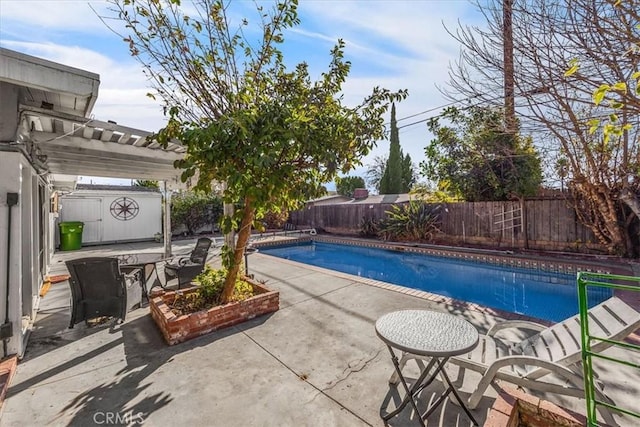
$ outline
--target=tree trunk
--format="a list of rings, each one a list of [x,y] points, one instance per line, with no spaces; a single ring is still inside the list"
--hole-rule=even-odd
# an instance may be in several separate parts
[[[582,223],[592,230],[600,243],[607,247],[608,252],[615,255],[624,256],[629,256],[625,237],[626,233],[624,229],[619,222],[616,210],[616,204],[607,188],[604,184],[594,184],[584,181],[575,189],[579,198],[583,198],[586,204],[578,204],[576,207],[576,212]]]
[[[640,220],[640,202],[638,199],[628,187],[624,187],[619,196],[620,200],[624,202],[633,212]]]
[[[255,214],[253,208],[251,199],[245,197],[243,211],[243,215],[236,245],[233,254],[233,261],[226,276],[225,283],[221,299],[223,304],[224,303],[228,302],[232,296],[234,291],[236,279],[243,261],[245,249],[250,238],[253,221]]]

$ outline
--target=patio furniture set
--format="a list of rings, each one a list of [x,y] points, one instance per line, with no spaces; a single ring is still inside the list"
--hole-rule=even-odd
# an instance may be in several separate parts
[[[127,312],[137,305],[142,305],[145,298],[149,299],[149,295],[156,286],[166,289],[169,281],[176,279],[178,288],[191,282],[204,268],[211,242],[209,238],[200,238],[188,257],[166,258],[160,253],[144,253],[119,255],[114,257],[95,257],[75,259],[65,262],[70,274],[69,280],[72,296],[72,313],[69,327],[73,328],[75,324],[99,317],[113,317],[124,321]],[[160,262],[164,265],[165,285],[156,280],[149,289],[148,282]]]
[[[388,347],[395,370],[388,383],[394,388],[400,381],[406,392],[405,397],[395,410],[385,414],[381,407],[382,418],[386,421],[399,413],[410,403],[421,424],[444,400],[451,393],[473,423],[478,425],[469,409],[475,409],[487,388],[494,380],[501,380],[515,385],[557,394],[584,398],[585,394],[581,363],[581,339],[580,316],[576,315],[549,327],[529,321],[506,321],[495,324],[485,335],[479,335],[476,329],[466,320],[450,314],[418,310],[405,310],[386,314],[376,321],[376,333]],[[590,308],[588,315],[601,338],[590,347],[594,351],[602,351],[626,337],[640,327],[640,313],[616,296]],[[483,376],[466,402],[461,398],[444,369],[447,362],[479,373]],[[418,411],[417,395],[439,375],[447,387],[439,398],[422,414]],[[498,333],[509,328],[527,329],[536,333],[518,342],[514,342],[497,338]],[[410,388],[402,370],[409,360],[416,360],[421,373]],[[604,393],[602,384],[598,383],[595,391],[599,401],[614,404]],[[553,376],[560,379],[563,383],[545,381]]]

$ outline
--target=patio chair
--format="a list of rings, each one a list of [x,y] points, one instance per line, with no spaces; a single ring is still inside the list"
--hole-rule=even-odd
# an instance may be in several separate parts
[[[69,328],[73,328],[75,324],[99,317],[109,316],[124,320],[129,307],[126,301],[130,301],[135,304],[140,302],[141,287],[137,271],[130,275],[121,274],[117,258],[94,257],[92,258],[84,258],[67,261],[66,265],[70,275],[69,281],[72,295],[72,310]]]
[[[188,284],[199,274],[203,271],[212,241],[208,238],[199,238],[194,248],[189,256],[171,260],[164,264],[164,268],[166,283],[174,279],[178,278],[178,290],[184,284]]]
[[[453,357],[448,361],[461,367],[481,373],[482,377],[475,390],[468,399],[468,408],[475,409],[489,384],[495,380],[502,380],[516,385],[558,394],[584,398],[582,368],[576,364],[581,361],[581,335],[579,314],[551,326],[546,326],[526,321],[505,321],[492,326],[485,336],[481,335],[479,345],[468,354]],[[589,309],[590,327],[599,337],[614,341],[623,339],[640,327],[640,313],[615,296]],[[518,343],[499,339],[496,334],[509,328],[527,329],[538,332]],[[598,352],[610,347],[612,343],[604,341],[597,341],[592,344],[592,350]],[[401,368],[411,359],[419,359],[414,355],[405,353],[400,361]],[[603,385],[599,383],[596,392],[601,400],[611,402],[603,393]],[[563,380],[564,384],[544,380],[551,375]],[[390,378],[390,383],[394,384],[398,382],[397,373]]]

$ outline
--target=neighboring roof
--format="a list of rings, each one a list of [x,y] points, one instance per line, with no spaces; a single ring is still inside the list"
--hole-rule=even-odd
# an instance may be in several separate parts
[[[410,194],[388,194],[386,195],[371,195],[362,199],[355,199],[342,195],[330,195],[311,200],[307,202],[308,204],[319,205],[366,204],[384,204],[405,203],[410,201]]]
[[[385,195],[371,195],[363,199],[359,199],[348,202],[350,204],[383,204],[404,203],[409,202],[410,198],[409,194],[387,194]]]
[[[128,192],[149,192],[158,193],[161,191],[159,189],[147,187],[131,185],[132,186],[114,185],[108,185],[86,184],[76,184],[76,190],[93,191],[105,191]]]
[[[337,194],[328,195],[315,199],[307,201],[308,204],[318,205],[339,204],[353,200],[351,198],[346,196]]]

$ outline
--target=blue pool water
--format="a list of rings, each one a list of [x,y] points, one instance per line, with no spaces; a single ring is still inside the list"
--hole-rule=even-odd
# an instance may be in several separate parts
[[[297,244],[261,248],[261,253],[347,273],[429,292],[506,311],[513,312],[556,322],[578,313],[578,299],[575,275],[542,272],[537,270],[518,268],[509,268],[483,263],[391,250],[316,242],[306,242]],[[588,290],[590,307],[612,296],[612,290],[596,288]]]

